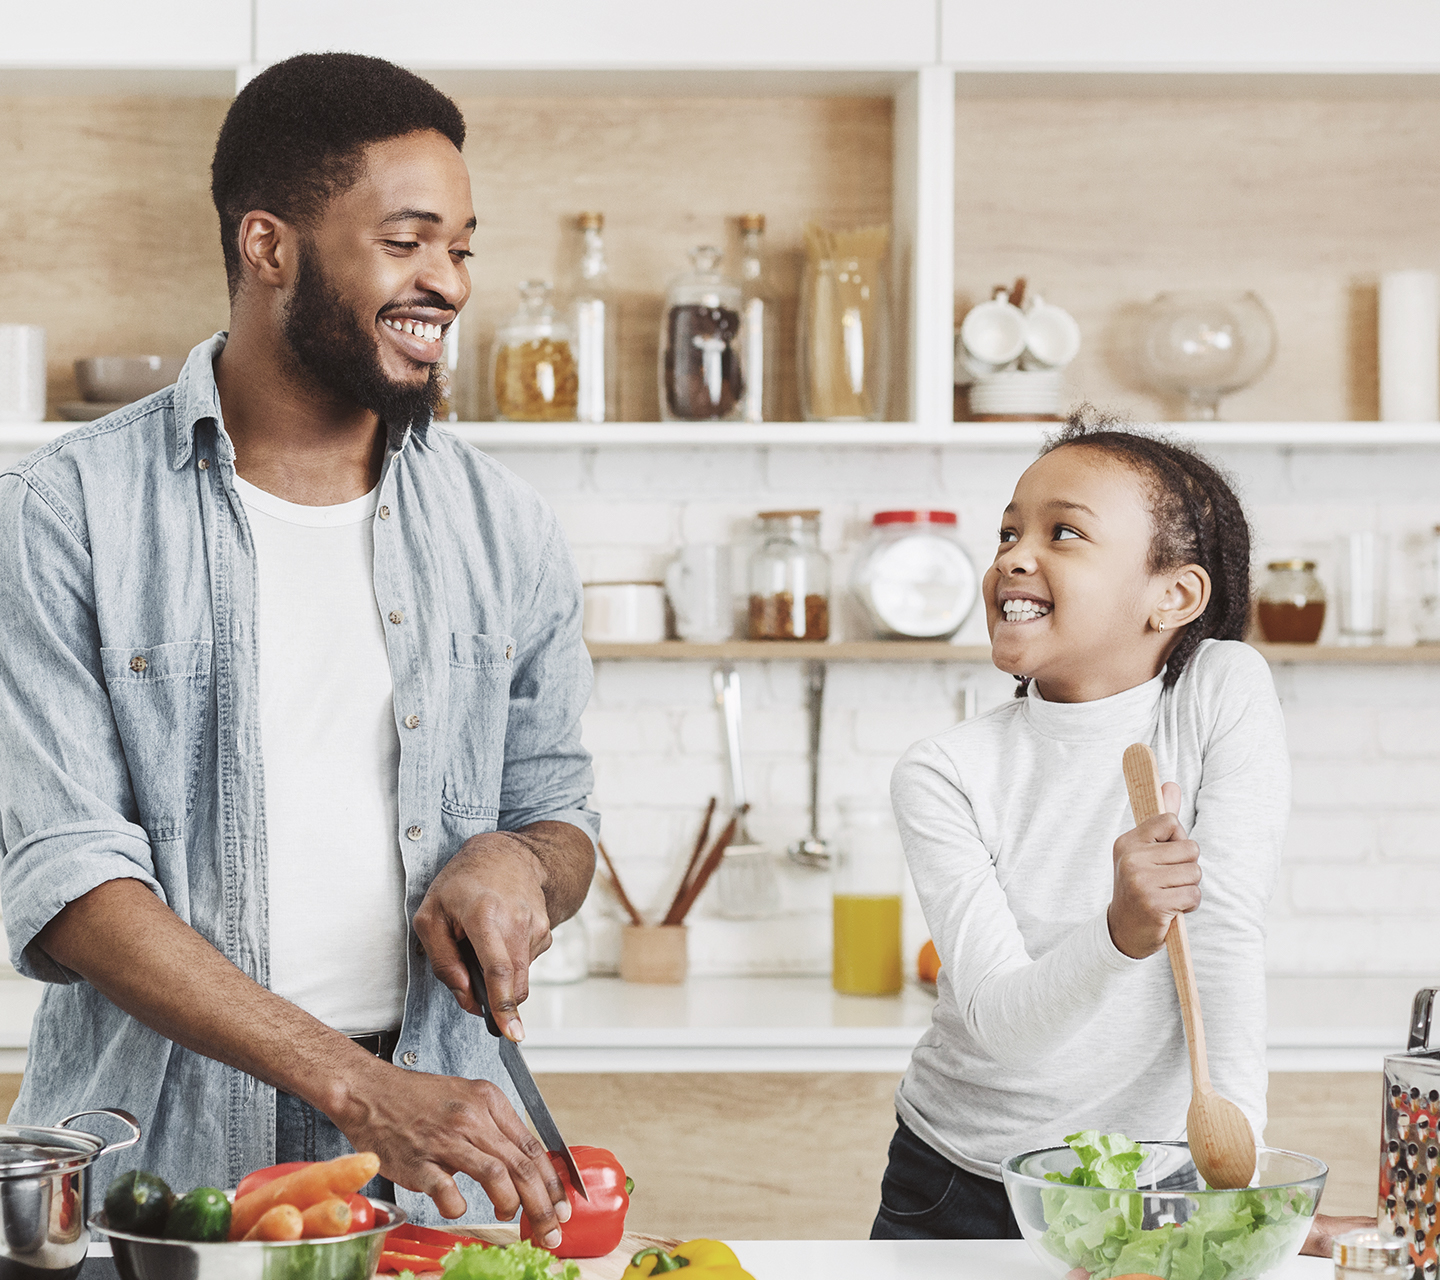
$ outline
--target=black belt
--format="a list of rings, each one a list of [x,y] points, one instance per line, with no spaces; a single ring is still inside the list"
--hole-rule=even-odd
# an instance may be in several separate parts
[[[349,1037],[352,1041],[373,1055],[387,1062],[393,1062],[393,1057],[400,1035],[399,1031],[385,1031],[352,1036]]]

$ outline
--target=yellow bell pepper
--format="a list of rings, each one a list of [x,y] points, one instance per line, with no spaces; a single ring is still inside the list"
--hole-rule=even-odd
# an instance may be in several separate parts
[[[730,1248],[721,1242],[707,1239],[699,1239],[681,1244],[669,1253],[657,1246],[635,1253],[621,1280],[640,1280],[685,1268],[688,1272],[684,1280],[755,1280],[740,1265],[736,1256]]]

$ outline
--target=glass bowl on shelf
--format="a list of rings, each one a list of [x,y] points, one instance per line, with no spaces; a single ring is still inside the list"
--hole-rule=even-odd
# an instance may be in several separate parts
[[[1270,366],[1277,345],[1276,326],[1268,309],[1254,293],[1162,292],[1145,308],[1139,328],[1136,356],[1143,377],[1157,392],[1183,397],[1185,419],[1194,421],[1217,420],[1220,398],[1249,386]]]
[[[1031,1251],[1053,1275],[1064,1276],[1081,1267],[1095,1280],[1139,1273],[1170,1280],[1203,1275],[1208,1280],[1258,1280],[1296,1256],[1308,1235],[1328,1172],[1326,1164],[1313,1157],[1269,1147],[1257,1148],[1257,1170],[1250,1187],[1236,1190],[1210,1190],[1197,1172],[1185,1142],[1141,1142],[1145,1160],[1136,1173],[1137,1190],[1072,1185],[1046,1180],[1046,1173],[1070,1174],[1079,1159],[1069,1146],[1032,1151],[1003,1160],[1000,1170],[1012,1210]]]

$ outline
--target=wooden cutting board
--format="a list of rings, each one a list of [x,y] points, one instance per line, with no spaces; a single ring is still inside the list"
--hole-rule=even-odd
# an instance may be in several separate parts
[[[619,1280],[636,1251],[659,1245],[668,1250],[680,1243],[679,1239],[626,1232],[617,1248],[607,1256],[590,1259],[577,1259],[582,1280]],[[519,1238],[518,1225],[497,1225],[493,1226],[461,1227],[447,1228],[458,1235],[466,1235],[497,1244],[511,1244]]]

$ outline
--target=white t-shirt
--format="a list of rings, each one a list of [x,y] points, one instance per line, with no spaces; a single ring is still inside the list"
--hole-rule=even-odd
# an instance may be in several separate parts
[[[268,859],[270,988],[335,1029],[352,1034],[399,1028],[406,989],[405,887],[398,832],[399,739],[393,712],[393,688],[383,627],[373,587],[373,522],[379,489],[345,504],[313,508],[285,501],[236,477],[257,550],[260,714]]]
[[[1125,747],[1139,741],[1153,747],[1162,779],[1180,784],[1180,820],[1200,850],[1202,906],[1187,917],[1213,1085],[1263,1131],[1267,1083],[1264,924],[1289,814],[1290,770],[1283,718],[1267,663],[1253,648],[1236,642],[1204,641],[1171,690],[1159,678],[1110,698],[1072,705],[1045,702],[1037,690],[910,748],[894,771],[892,795],[907,859],[942,962],[936,1010],[896,1094],[898,1114],[929,1145],[970,1171],[998,1178],[998,1161],[1022,1151],[1061,1144],[1067,1134],[1092,1128],[1145,1140],[1181,1139],[1191,1090],[1186,1044],[1166,949],[1137,962],[1114,947],[1105,918],[1113,887],[1113,843],[1134,826],[1120,764]]]

